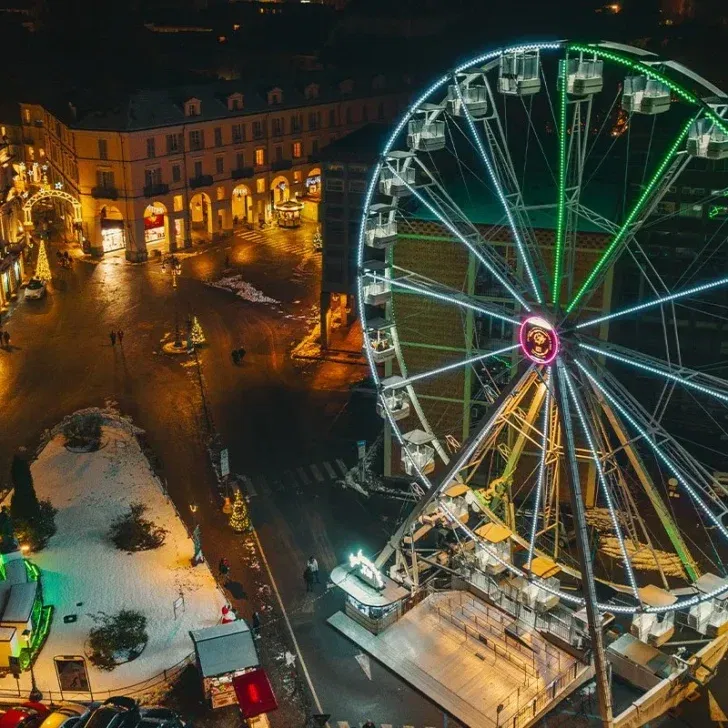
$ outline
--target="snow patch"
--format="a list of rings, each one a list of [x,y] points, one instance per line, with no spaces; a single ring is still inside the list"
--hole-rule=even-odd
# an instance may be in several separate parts
[[[243,279],[241,275],[234,275],[219,279],[218,281],[208,281],[207,285],[232,292],[239,297],[247,301],[255,303],[272,304],[280,304],[277,300],[267,296]]]

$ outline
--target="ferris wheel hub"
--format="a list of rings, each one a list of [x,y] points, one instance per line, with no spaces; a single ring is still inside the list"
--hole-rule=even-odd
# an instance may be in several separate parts
[[[541,315],[530,315],[521,322],[519,333],[519,340],[521,348],[528,359],[537,364],[547,365],[553,363],[559,353],[560,345],[560,338],[554,326]]]

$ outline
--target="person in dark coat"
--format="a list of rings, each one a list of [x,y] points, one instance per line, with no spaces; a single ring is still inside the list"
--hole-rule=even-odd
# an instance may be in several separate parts
[[[115,346],[117,335],[115,331],[111,331],[109,335],[110,340],[112,346]]]
[[[310,567],[307,565],[303,573],[303,577],[306,585],[306,593],[313,591],[314,577],[313,573]]]
[[[253,612],[251,620],[252,624],[252,631],[255,639],[260,636],[260,627],[261,625],[259,612]]]
[[[230,567],[229,561],[224,557],[219,561],[219,573],[223,581],[223,583],[227,583],[229,575]]]
[[[122,330],[118,330],[117,335],[118,340],[120,345],[123,345],[124,331]]]

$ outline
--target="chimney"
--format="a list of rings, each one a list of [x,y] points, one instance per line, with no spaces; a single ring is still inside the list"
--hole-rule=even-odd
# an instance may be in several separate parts
[[[68,104],[69,108],[74,119],[78,118],[77,117],[77,109],[72,102],[69,101]]]

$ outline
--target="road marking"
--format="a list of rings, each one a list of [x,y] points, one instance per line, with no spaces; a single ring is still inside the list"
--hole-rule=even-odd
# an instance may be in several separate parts
[[[372,680],[371,669],[371,664],[369,656],[363,653],[355,655],[356,660],[366,676],[370,681]]]
[[[252,497],[257,496],[257,492],[256,491],[251,480],[247,476],[243,475],[241,477],[246,488],[248,495]]]
[[[304,484],[304,485],[308,485],[312,484],[310,479],[305,472],[302,467],[298,467],[296,470]]]
[[[290,621],[275,580],[256,530],[254,528],[252,532],[278,602],[297,654],[302,669],[319,714],[323,714],[323,709],[313,684]]]
[[[334,479],[337,477],[336,473],[332,467],[329,462],[323,462],[323,466],[330,478]]]
[[[312,473],[318,482],[323,483],[325,479],[324,478],[321,472],[315,464],[310,465]]]
[[[349,470],[341,459],[336,459],[336,463],[339,468],[341,472],[344,477],[348,472]]]

